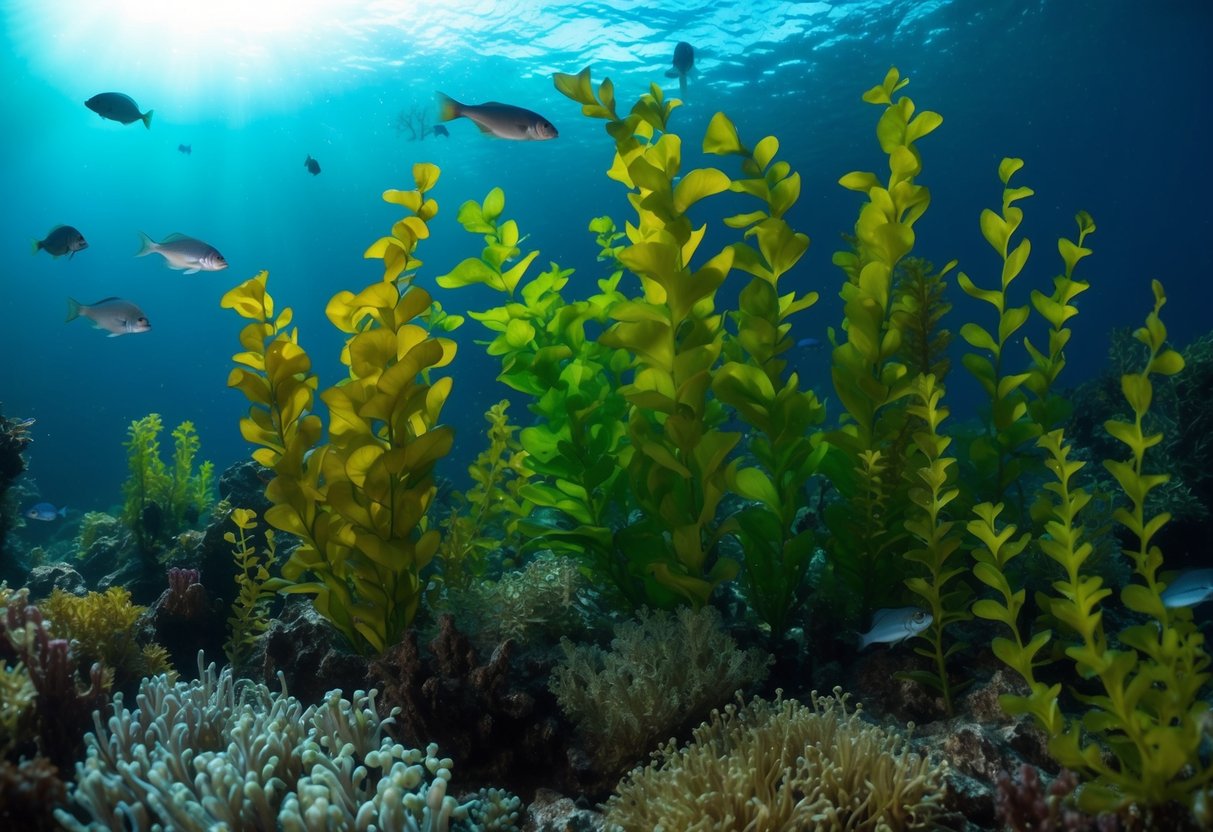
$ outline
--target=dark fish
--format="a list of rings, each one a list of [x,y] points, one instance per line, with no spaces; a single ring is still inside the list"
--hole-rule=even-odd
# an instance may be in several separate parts
[[[481,131],[504,139],[515,140],[546,140],[558,137],[558,131],[549,121],[536,113],[516,106],[494,102],[477,105],[464,105],[439,92],[440,121],[449,121],[463,116],[474,122]]]
[[[146,128],[150,129],[153,110],[142,113],[135,101],[125,94],[115,92],[99,93],[85,102],[87,107],[105,119],[117,121],[123,124],[130,124],[136,121],[142,121]]]
[[[317,160],[308,155],[305,161],[304,165],[312,175],[316,175],[320,174],[321,170],[320,166]]]
[[[66,254],[71,258],[75,253],[88,247],[88,243],[82,235],[76,228],[66,225],[62,225],[54,227],[43,240],[35,240],[33,244],[33,254],[43,249],[54,257],[58,257]]]
[[[686,97],[686,78],[694,69],[694,49],[688,42],[679,42],[675,48],[671,69],[666,71],[666,76],[671,78],[678,77],[681,96]]]
[[[436,137],[440,136],[445,137],[449,137],[449,131],[445,126],[441,125],[436,125],[432,127],[432,134]]]
[[[228,263],[220,252],[208,243],[179,233],[171,234],[158,244],[143,232],[139,232],[141,239],[141,247],[135,256],[143,256],[153,253],[161,254],[171,269],[184,270],[187,275],[202,271],[217,271],[227,268]]]
[[[95,328],[107,330],[110,338],[126,334],[147,332],[151,328],[148,319],[136,305],[129,301],[114,297],[109,297],[90,305],[81,304],[69,297],[67,322],[83,317],[90,319]]]
[[[819,339],[814,337],[805,337],[800,339],[796,343],[796,347],[802,349],[815,350],[821,347],[823,342]]]
[[[24,516],[28,519],[46,522],[50,522],[66,516],[67,507],[56,508],[53,504],[42,502],[34,505],[25,511]]]
[[[192,149],[191,145],[179,144],[178,151],[186,155],[190,155],[192,153]]]

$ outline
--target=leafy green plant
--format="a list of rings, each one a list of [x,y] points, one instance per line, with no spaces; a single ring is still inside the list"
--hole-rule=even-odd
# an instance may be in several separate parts
[[[253,542],[252,534],[256,528],[256,513],[250,509],[234,508],[229,518],[236,527],[236,532],[224,532],[224,540],[233,545],[233,555],[237,569],[236,579],[239,589],[228,620],[230,635],[223,648],[231,666],[239,667],[246,661],[259,636],[265,632],[269,625],[267,607],[278,592],[290,585],[280,578],[271,578],[269,569],[276,561],[276,543],[274,530],[267,528],[264,533],[265,549],[260,554]]]

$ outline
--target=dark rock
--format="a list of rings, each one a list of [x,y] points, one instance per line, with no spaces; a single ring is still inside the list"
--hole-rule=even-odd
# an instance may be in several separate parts
[[[196,678],[197,656],[200,649],[209,660],[220,660],[226,638],[226,605],[209,597],[197,570],[173,569],[169,570],[168,577],[169,587],[164,590],[145,615],[143,622],[150,631],[149,638],[160,644],[168,650],[173,665],[184,679]]]
[[[523,826],[523,832],[601,832],[605,827],[605,819],[602,814],[591,809],[579,807],[573,800],[549,789],[541,788],[536,791],[533,801],[527,806],[527,816]]]
[[[328,691],[337,688],[350,692],[364,687],[363,681],[367,674],[367,660],[351,653],[338,632],[317,612],[309,599],[296,596],[287,601],[279,618],[271,619],[269,628],[260,639],[252,660],[266,684],[277,689],[277,672],[282,672],[286,680],[288,692],[306,705],[319,702]]]
[[[271,505],[265,496],[265,488],[274,475],[272,470],[253,461],[246,461],[231,465],[223,471],[219,478],[218,489],[220,498],[227,501],[232,507],[251,509],[261,517]]]
[[[26,582],[32,598],[39,599],[48,597],[55,588],[74,595],[81,596],[86,595],[87,587],[83,577],[77,570],[67,563],[56,563],[47,565],[34,567],[31,571]]]

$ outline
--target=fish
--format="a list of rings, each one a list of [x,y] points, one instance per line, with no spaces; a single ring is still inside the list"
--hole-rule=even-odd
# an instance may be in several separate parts
[[[171,234],[158,244],[143,232],[139,232],[141,239],[141,247],[135,256],[139,257],[154,253],[162,254],[170,268],[178,270],[185,270],[184,274],[192,274],[202,271],[217,271],[227,268],[228,263],[220,252],[206,242],[178,233]]]
[[[28,519],[49,522],[66,516],[67,508],[63,507],[57,509],[52,503],[42,502],[32,506],[25,511],[24,516]]]
[[[84,237],[76,228],[66,225],[60,225],[53,228],[44,239],[33,241],[33,253],[43,250],[47,251],[51,256],[56,258],[65,254],[71,259],[76,252],[87,248],[88,244]]]
[[[488,102],[478,105],[465,105],[439,92],[437,95],[440,107],[440,120],[446,122],[463,116],[474,122],[481,131],[507,140],[532,141],[546,140],[558,138],[558,131],[549,121],[540,115],[524,108],[497,102]]]
[[[180,144],[177,149],[181,153],[187,155],[192,155],[192,145]]]
[[[139,107],[131,97],[122,93],[112,92],[96,94],[85,102],[85,106],[96,113],[104,119],[117,121],[123,124],[130,124],[136,121],[142,121],[147,129],[150,129],[153,113],[150,109],[145,113],[141,113]]]
[[[1206,568],[1182,571],[1167,585],[1160,596],[1164,606],[1168,608],[1176,608],[1193,606],[1213,599],[1213,569]]]
[[[813,337],[805,337],[798,340],[795,346],[801,349],[815,350],[821,347],[823,343],[820,339]]]
[[[106,298],[90,305],[84,305],[69,297],[67,322],[83,317],[90,319],[95,328],[105,330],[110,333],[109,337],[146,332],[152,329],[148,320],[140,308],[130,301],[114,297]]]
[[[449,131],[444,125],[436,125],[431,128],[432,134],[436,137],[449,137]]]
[[[672,63],[672,68],[666,71],[665,76],[679,79],[680,95],[685,98],[687,90],[686,82],[687,76],[694,70],[694,48],[688,42],[679,42],[675,48]]]
[[[858,647],[861,650],[874,643],[896,644],[927,629],[932,624],[933,618],[930,612],[918,607],[905,607],[878,610],[873,614],[872,627],[868,632],[860,635]]]
[[[307,155],[304,165],[312,175],[319,175],[321,171],[318,161],[309,155]]]

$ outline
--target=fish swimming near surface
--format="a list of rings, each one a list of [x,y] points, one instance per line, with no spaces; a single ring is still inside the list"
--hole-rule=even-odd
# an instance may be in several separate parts
[[[184,274],[192,274],[201,271],[217,271],[227,268],[228,263],[220,252],[208,243],[179,233],[171,234],[161,242],[157,243],[144,233],[139,231],[142,243],[136,255],[140,257],[153,253],[162,254],[170,268],[178,270],[185,270]]]
[[[192,146],[184,144],[179,144],[178,149],[179,152],[186,155],[192,155]]]
[[[465,105],[439,92],[440,120],[446,122],[463,116],[474,122],[481,131],[503,139],[523,141],[537,141],[558,138],[558,131],[549,121],[540,115],[524,108],[497,102],[489,102],[477,105]]]
[[[1160,596],[1164,606],[1170,608],[1190,607],[1213,599],[1213,569],[1205,568],[1184,571],[1178,574],[1172,582],[1167,585]]]
[[[85,106],[105,119],[117,121],[123,124],[130,124],[141,120],[149,130],[153,114],[153,110],[142,113],[134,100],[125,94],[114,92],[96,94],[85,102]]]
[[[436,137],[449,137],[449,130],[443,125],[436,125],[431,128],[432,134]]]
[[[666,71],[666,76],[672,78],[678,77],[679,83],[680,95],[685,98],[687,91],[687,76],[694,70],[694,49],[688,42],[679,42],[675,48],[672,63],[672,68]]]
[[[315,176],[321,173],[319,162],[309,155],[307,155],[304,165],[308,172]]]
[[[65,507],[56,508],[53,504],[45,502],[41,502],[32,506],[25,511],[24,516],[28,519],[46,522],[51,522],[55,520],[66,516],[67,508]]]
[[[84,237],[76,228],[66,225],[59,225],[52,229],[43,240],[34,240],[33,247],[33,254],[43,249],[56,258],[67,254],[70,260],[76,252],[88,248],[88,244]]]
[[[68,299],[68,308],[67,323],[83,316],[91,320],[95,328],[105,330],[110,333],[109,337],[146,332],[152,329],[148,320],[140,308],[130,301],[115,297],[109,297],[90,305],[84,305],[71,298]]]
[[[861,650],[874,643],[896,644],[927,629],[932,624],[933,618],[930,612],[918,607],[905,607],[901,608],[883,609],[874,612],[872,620],[872,628],[866,633],[860,634],[858,648]]]

